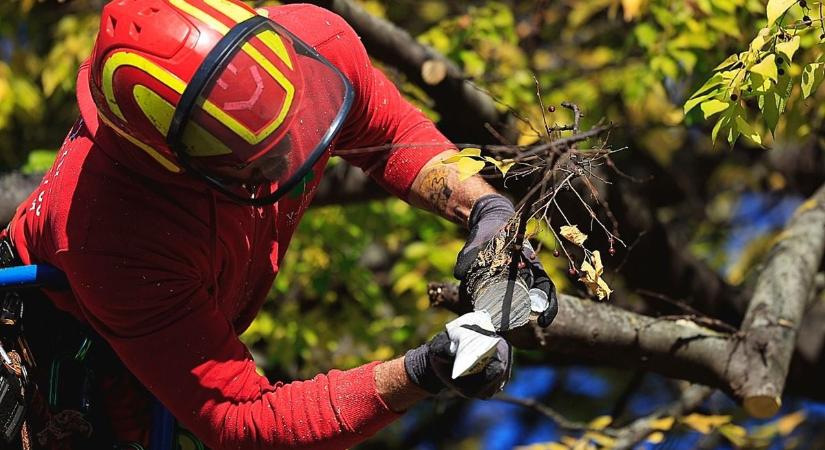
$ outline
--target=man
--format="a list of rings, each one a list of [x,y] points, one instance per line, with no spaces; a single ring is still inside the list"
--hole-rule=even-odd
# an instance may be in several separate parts
[[[372,66],[358,36],[340,17],[314,6],[296,5],[253,10],[236,0],[116,0],[103,8],[100,33],[89,61],[78,72],[77,93],[81,117],[70,132],[40,186],[18,210],[7,232],[21,263],[50,263],[65,272],[71,289],[46,291],[50,302],[102,336],[132,376],[95,377],[115,440],[145,445],[149,431],[149,415],[144,387],[167,407],[178,421],[212,449],[294,448],[347,448],[368,437],[416,402],[449,387],[466,396],[487,398],[502,387],[509,373],[510,348],[502,344],[480,373],[451,381],[449,340],[442,334],[401,358],[321,375],[309,381],[273,384],[257,374],[249,352],[236,337],[250,324],[265,299],[293,233],[314,194],[327,159],[338,150],[392,145],[381,151],[342,152],[350,163],[357,165],[395,195],[471,228],[470,239],[459,257],[456,275],[465,278],[478,251],[513,215],[513,205],[478,177],[459,183],[457,171],[439,161],[455,153],[447,139]],[[524,262],[534,284],[553,298],[552,284],[532,254]],[[39,434],[49,446],[61,436]],[[552,307],[544,316],[552,321]]]

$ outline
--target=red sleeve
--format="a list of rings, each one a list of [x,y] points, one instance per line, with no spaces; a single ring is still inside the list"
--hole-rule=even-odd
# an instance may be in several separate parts
[[[419,110],[402,97],[395,85],[373,66],[358,35],[341,17],[323,9],[310,7],[301,9],[299,14],[323,16],[323,23],[338,30],[336,35],[318,44],[316,48],[347,76],[355,89],[355,99],[349,116],[336,146],[336,152],[350,163],[361,168],[387,190],[400,197],[406,199],[410,188],[420,169],[436,155],[453,147],[449,140],[438,131],[433,123]],[[378,146],[392,144],[391,148],[382,151],[353,152],[353,149]]]
[[[109,343],[128,368],[181,422],[211,448],[264,449],[295,447],[311,449],[347,448],[365,439],[399,416],[388,409],[376,392],[373,374],[374,363],[347,371],[332,371],[308,381],[272,384],[259,375],[247,349],[238,339],[229,321],[184,258],[147,262],[134,257],[68,252],[60,253],[60,267],[70,276],[72,289],[87,320]]]

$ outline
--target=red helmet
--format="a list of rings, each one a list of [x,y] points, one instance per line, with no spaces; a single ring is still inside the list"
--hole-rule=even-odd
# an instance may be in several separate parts
[[[341,127],[352,102],[352,88],[341,72],[290,32],[237,0],[115,0],[104,7],[101,18],[101,28],[92,54],[90,87],[101,121],[120,135],[146,152],[171,172],[180,172],[184,168],[235,200],[251,204],[272,203],[299,183],[329,149],[330,143]]]

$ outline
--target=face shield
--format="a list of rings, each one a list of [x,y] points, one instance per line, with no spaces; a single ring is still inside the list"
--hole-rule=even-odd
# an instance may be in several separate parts
[[[314,167],[327,161],[323,158],[336,134],[340,131],[353,100],[352,87],[342,73],[317,52],[288,31],[265,17],[255,16],[233,27],[210,52],[197,70],[184,91],[172,118],[166,142],[185,168],[237,202],[253,205],[271,204],[296,187]]]

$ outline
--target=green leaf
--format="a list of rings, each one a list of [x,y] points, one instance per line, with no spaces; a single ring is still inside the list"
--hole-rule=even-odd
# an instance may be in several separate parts
[[[729,110],[719,118],[712,131],[712,142],[715,143],[717,139],[718,134],[725,128],[726,128],[731,121],[731,115]]]
[[[718,89],[700,96],[691,98],[686,102],[684,106],[684,110],[685,114],[701,103],[718,96],[721,92],[721,89]]]
[[[778,123],[779,117],[783,114],[789,97],[793,87],[791,77],[787,75],[782,75],[776,86],[766,91],[764,95],[759,96],[759,107],[762,112],[765,122],[769,130],[774,133]]]
[[[754,38],[749,45],[749,49],[752,51],[760,50],[769,40],[770,32],[770,27],[766,28],[762,28],[757,34]]]
[[[716,99],[712,99],[702,103],[700,107],[704,115],[704,118],[707,119],[714,115],[727,109],[731,106],[731,103],[722,101]]]
[[[801,85],[803,96],[803,98],[807,98],[814,94],[825,77],[825,63],[810,63],[803,68]]]
[[[709,79],[698,89],[694,92],[693,96],[695,96],[723,84],[725,81],[724,77],[722,73],[716,73]]]
[[[799,49],[801,39],[799,35],[795,35],[791,40],[784,42],[778,43],[776,46],[776,51],[786,56],[789,63],[792,59],[795,53]]]
[[[761,146],[762,144],[762,139],[760,134],[754,130],[748,122],[740,115],[738,115],[735,122],[737,126],[739,132],[744,136],[753,142]]]
[[[797,0],[769,0],[767,6],[767,17],[768,21],[767,25],[770,27],[779,17],[793,5],[797,3]]]
[[[715,71],[728,68],[738,62],[739,62],[739,56],[738,54],[734,54],[732,55],[731,55],[713,69]]]
[[[53,164],[56,157],[56,150],[40,149],[30,151],[27,162],[21,168],[22,173],[42,173],[49,169]]]
[[[764,78],[768,78],[774,80],[775,82],[778,81],[778,73],[775,61],[775,55],[771,54],[766,57],[760,62],[751,67],[751,72],[756,73],[760,75]]]

